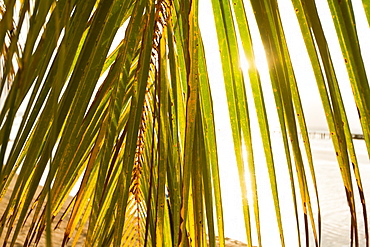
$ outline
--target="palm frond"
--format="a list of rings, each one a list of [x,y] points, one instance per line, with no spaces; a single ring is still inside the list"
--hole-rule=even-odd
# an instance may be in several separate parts
[[[297,246],[308,245],[312,238],[315,246],[321,246],[323,220],[316,162],[312,153],[305,106],[302,102],[302,91],[288,40],[289,32],[282,21],[285,11],[294,11],[313,71],[337,159],[350,215],[350,241],[352,245],[369,245],[368,221],[363,176],[357,155],[338,71],[317,2],[296,0],[290,1],[291,10],[283,10],[279,1],[212,0],[208,16],[204,17],[199,12],[200,1],[160,0],[77,0],[21,1],[0,1],[0,199],[8,198],[0,222],[1,241],[12,246],[21,242],[25,246],[57,244],[63,246],[77,246],[83,238],[86,246],[206,246],[225,245],[222,191],[224,174],[220,173],[219,154],[229,152],[230,161],[235,159],[239,180],[243,216],[247,246],[264,243],[261,197],[259,169],[265,165],[275,215],[271,221],[275,222],[281,246],[285,246],[291,235],[297,235]],[[370,155],[369,103],[370,91],[364,57],[366,52],[360,47],[355,12],[350,1],[328,1],[328,5],[351,88],[367,150]],[[228,113],[224,118],[230,122],[232,137],[231,150],[220,150],[214,117],[219,109],[214,109],[215,82],[211,78],[213,61],[206,55],[209,44],[199,23],[201,18],[212,18],[215,25],[222,70],[219,80],[224,82]],[[281,183],[288,183],[296,232],[286,232],[282,201]],[[273,146],[272,125],[278,125],[284,161],[279,160]],[[268,70],[261,70],[256,60],[262,56],[257,44],[260,39],[263,45]],[[270,116],[267,86],[272,92],[275,120]],[[262,143],[264,161],[257,160],[257,142]],[[283,167],[291,181],[281,181],[278,174]],[[64,238],[56,244],[55,229],[63,231]],[[363,8],[369,25],[369,5],[363,0]],[[357,204],[362,205],[362,216],[358,215]],[[248,62],[248,69],[240,61],[245,58]],[[78,192],[71,198],[72,191]]]

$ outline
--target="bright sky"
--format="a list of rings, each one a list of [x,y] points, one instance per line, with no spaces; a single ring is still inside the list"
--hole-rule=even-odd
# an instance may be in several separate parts
[[[223,188],[223,197],[227,205],[225,216],[226,236],[245,241],[242,216],[240,203],[233,203],[240,198],[239,186],[234,182],[238,180],[233,150],[230,146],[232,140],[229,123],[224,121],[225,117],[228,113],[223,81],[221,62],[218,51],[217,38],[212,13],[211,0],[200,0],[200,23],[202,34],[204,40],[210,78],[214,100],[217,135],[219,147],[219,156],[221,167],[222,181],[230,186]],[[305,52],[305,48],[290,0],[280,0],[279,2],[284,10],[282,18],[283,24],[289,31],[287,39],[299,86],[305,94],[301,95],[304,106],[307,122],[310,128],[323,129],[326,125],[315,81],[308,56]],[[334,34],[327,37],[332,54],[334,63],[341,85],[348,116],[354,132],[357,132],[360,128],[357,115],[348,81],[345,67],[342,61],[339,45],[335,37],[333,24],[330,20],[330,15],[328,6],[318,9],[324,20],[323,25],[326,32]],[[247,14],[251,22],[251,29],[256,49],[256,58],[263,85],[267,109],[271,118],[270,123],[274,122],[277,117],[274,105],[274,101],[267,71],[267,66],[261,41],[256,35],[257,25],[252,18],[253,14],[249,5],[249,1],[245,1],[247,8]],[[357,21],[357,25],[360,31],[359,35],[361,47],[367,47],[370,42],[370,31],[363,10],[361,0],[353,0],[355,12],[360,17]],[[370,72],[370,50],[363,49],[363,55],[365,65]],[[257,120],[253,110],[254,105],[251,99],[249,105],[252,116],[252,126],[257,127]],[[245,59],[241,58],[242,67],[246,69],[248,65]],[[319,7],[327,2],[318,0]],[[261,147],[257,137],[253,139],[257,139],[256,147]],[[247,92],[251,91],[247,82]],[[252,99],[250,92],[247,98]],[[261,179],[267,181],[267,176]],[[272,243],[277,239],[272,238]],[[267,213],[265,217],[271,217]],[[256,156],[257,162],[260,157]],[[266,191],[270,190],[267,185]]]
[[[223,81],[221,62],[219,56],[215,27],[213,22],[211,0],[201,0],[200,5],[200,24],[202,36],[204,40],[209,73],[214,101],[216,127],[219,149],[219,155],[221,182],[225,185],[222,189],[224,202],[225,230],[225,236],[245,241],[243,218],[240,203],[240,192],[236,167],[233,148],[229,146],[232,141],[229,123],[224,121],[225,117],[228,113]],[[286,37],[295,71],[296,77],[300,91],[307,124],[310,129],[326,129],[326,122],[314,76],[295,14],[290,0],[280,0],[279,5],[283,11],[282,21],[285,30],[289,30]],[[361,130],[346,70],[335,33],[334,25],[331,21],[330,11],[325,1],[316,1],[319,8],[320,17],[323,21],[324,31],[329,34],[327,38],[340,85],[350,125],[353,132],[357,133]],[[269,120],[272,129],[280,128],[272,123],[278,118],[275,110],[273,96],[270,84],[265,55],[261,41],[257,34],[257,28],[249,2],[245,1],[247,14],[255,48],[257,65],[260,72]],[[359,31],[360,46],[367,47],[370,42],[370,30],[360,0],[353,0],[354,10],[359,18],[356,23]],[[268,229],[277,231],[272,207],[265,205],[273,202],[267,198],[267,203],[263,203],[264,214],[261,218],[271,222]],[[249,83],[247,80],[246,85],[252,124],[252,128],[258,128],[256,116],[253,110],[254,106]],[[256,163],[264,163],[262,150],[262,146],[259,140],[258,131],[251,131],[255,134],[254,143],[254,149],[257,153],[256,158]],[[259,192],[269,193],[269,181],[265,173],[261,172]],[[270,231],[264,233],[269,235],[264,246],[275,246],[279,241],[278,235],[274,235]],[[370,72],[370,53],[368,49],[362,49],[365,64]],[[245,72],[248,65],[245,59],[241,57],[241,64]],[[296,246],[296,239],[288,239],[287,246]],[[294,219],[288,219],[290,227],[294,224]],[[287,208],[282,210],[292,210],[294,208]],[[287,172],[282,170],[276,173],[282,173]],[[248,78],[247,73],[244,78]]]
[[[289,0],[280,0],[279,3],[285,11],[283,11],[282,20],[285,29],[289,31],[286,36],[297,80],[299,86],[306,116],[308,127],[314,129],[325,129],[326,123],[314,76],[306,50],[295,15],[293,8]],[[351,90],[348,82],[348,78],[338,42],[335,35],[334,24],[327,18],[330,18],[330,11],[325,1],[317,1],[319,13],[324,20],[322,24],[325,32],[329,34],[327,38],[341,88],[351,127],[354,132],[360,131],[360,125]],[[217,37],[213,22],[210,0],[204,0],[200,2],[200,16],[205,16],[200,21],[202,35],[204,40],[207,57],[207,61],[213,64],[209,67],[209,76],[212,83],[218,85],[214,87],[213,93],[221,100],[224,95],[219,95],[218,90],[223,93],[221,89],[223,85],[222,79],[222,70],[217,45],[214,41]],[[257,26],[253,18],[249,18],[251,21],[251,30],[256,49],[256,57],[257,65],[260,70],[266,101],[274,102],[270,88],[269,76],[267,72],[267,66],[261,40],[256,35]],[[365,49],[362,49],[365,66],[370,72],[370,54],[369,50],[365,48],[370,42],[370,32],[362,5],[361,0],[354,0],[353,3],[356,13],[358,30],[362,30],[359,33],[360,45]],[[253,17],[249,2],[245,1],[247,8],[247,17]],[[241,58],[241,63],[243,67],[247,68],[248,64],[244,58]],[[276,111],[267,104],[267,108],[273,112]],[[250,94],[248,98],[252,98]]]

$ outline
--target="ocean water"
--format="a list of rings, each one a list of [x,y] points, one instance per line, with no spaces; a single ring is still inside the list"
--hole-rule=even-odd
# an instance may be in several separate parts
[[[350,246],[350,214],[341,177],[340,170],[337,164],[335,153],[330,139],[321,139],[316,136],[312,136],[311,145],[317,182],[322,224],[321,246]],[[221,125],[217,132],[218,149],[224,213],[225,236],[240,241],[246,242],[246,234],[241,204],[241,196],[235,159],[230,130]],[[274,206],[271,193],[271,189],[261,142],[258,138],[254,138],[253,146],[256,169],[262,240],[263,246],[280,246],[280,239],[277,226]],[[289,177],[280,133],[274,133],[272,137],[272,145],[274,152],[275,169],[278,187],[280,208],[286,246],[298,247],[298,232],[295,218]],[[355,146],[366,202],[370,202],[370,164],[364,140],[353,140]],[[358,218],[360,246],[364,246],[365,242],[364,223],[362,212],[362,208],[358,194],[357,187],[355,186],[355,195]],[[304,245],[305,236],[298,184],[295,177],[300,230],[302,247]],[[317,214],[317,204],[313,192],[313,187],[308,178],[314,213]],[[16,130],[21,119],[19,115],[12,131],[11,140],[15,137]],[[257,245],[256,232],[252,230],[253,244]],[[312,232],[310,232],[310,246],[314,246]],[[252,197],[249,193],[249,200],[252,205]],[[367,205],[368,215],[370,215],[370,207]],[[252,229],[254,218],[252,213]]]
[[[321,246],[350,246],[350,213],[340,172],[333,147],[331,139],[322,139],[314,138],[310,140],[314,162],[314,166],[317,182],[321,216]],[[220,154],[220,166],[225,224],[225,236],[246,242],[245,230],[241,205],[240,192],[235,164],[233,164],[224,152]],[[279,199],[285,242],[286,246],[298,246],[298,233],[293,204],[290,182],[283,147],[281,143],[281,137],[275,133],[272,137]],[[266,166],[261,148],[256,144],[255,149],[256,171],[260,212],[262,242],[263,246],[281,246],[271,193],[271,189]],[[370,201],[370,164],[364,140],[354,140],[355,147],[366,200]],[[357,187],[354,187],[359,230],[360,247],[365,245],[364,221],[362,211],[362,206],[359,199]],[[296,185],[297,201],[302,246],[305,246],[305,236],[303,216],[298,184],[295,178]],[[311,195],[314,214],[317,215],[317,203],[314,196],[312,182],[308,181]],[[315,246],[311,229],[309,246]],[[258,244],[255,230],[252,235],[254,245]],[[251,195],[249,195],[250,203],[252,203]],[[310,180],[310,174],[307,174],[308,180]],[[317,217],[315,223],[317,228]],[[366,206],[369,212],[370,207]],[[228,158],[229,162],[225,162]]]

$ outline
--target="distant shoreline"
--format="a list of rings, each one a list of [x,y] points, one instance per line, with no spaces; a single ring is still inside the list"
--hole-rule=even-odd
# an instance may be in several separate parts
[[[324,139],[330,139],[331,137],[331,135],[329,131],[327,130],[309,130],[308,133],[309,137],[313,138]],[[364,140],[364,136],[361,131],[361,133],[356,132],[358,133],[351,133],[352,139],[360,140]],[[276,130],[272,132],[275,133],[281,133],[280,131],[276,131]]]

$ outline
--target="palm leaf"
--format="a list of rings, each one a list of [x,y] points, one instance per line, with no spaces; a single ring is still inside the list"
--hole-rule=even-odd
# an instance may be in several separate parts
[[[209,44],[199,23],[205,17],[214,21],[229,115],[224,117],[231,123],[232,139],[230,160],[235,160],[238,173],[247,244],[262,246],[264,239],[259,184],[259,165],[266,165],[280,245],[284,246],[290,236],[296,233],[299,247],[313,239],[315,246],[320,246],[322,238],[321,196],[317,180],[316,161],[312,154],[304,104],[287,38],[290,34],[281,20],[285,12],[277,0],[247,1],[212,0],[208,16],[202,16],[199,9],[200,1],[158,0],[92,0],[0,1],[0,179],[1,199],[9,195],[9,202],[5,203],[0,226],[1,241],[12,246],[20,242],[25,246],[36,244],[77,246],[82,238],[87,246],[216,246],[217,234],[220,247],[226,245],[222,201],[223,174],[219,174],[219,158],[215,114],[218,110],[213,107],[215,83],[211,78],[212,64],[206,53]],[[350,242],[356,246],[361,245],[360,232],[364,231],[366,246],[370,245],[365,193],[344,99],[333,58],[315,1],[291,0],[314,74],[340,170],[351,219]],[[357,30],[351,1],[327,1],[356,105],[367,151],[370,155],[369,102],[370,90]],[[286,232],[281,203],[281,181],[277,172],[283,165],[288,173],[296,232]],[[272,124],[279,126],[285,161],[281,165],[273,146]],[[265,80],[268,76],[268,86],[272,89],[277,116],[275,120],[270,116]],[[261,39],[269,70],[261,70],[255,60],[262,55],[256,44]],[[265,161],[261,164],[254,159],[258,153],[256,139],[262,140]],[[364,227],[360,229],[360,217],[356,211],[357,193],[360,197]],[[55,229],[63,230],[64,239],[56,244]],[[364,12],[369,23],[369,4],[363,1]],[[240,61],[244,56],[250,66],[245,69]],[[253,125],[255,115],[259,126]],[[7,193],[10,186],[14,188],[11,193]],[[71,198],[72,190],[78,192]]]

